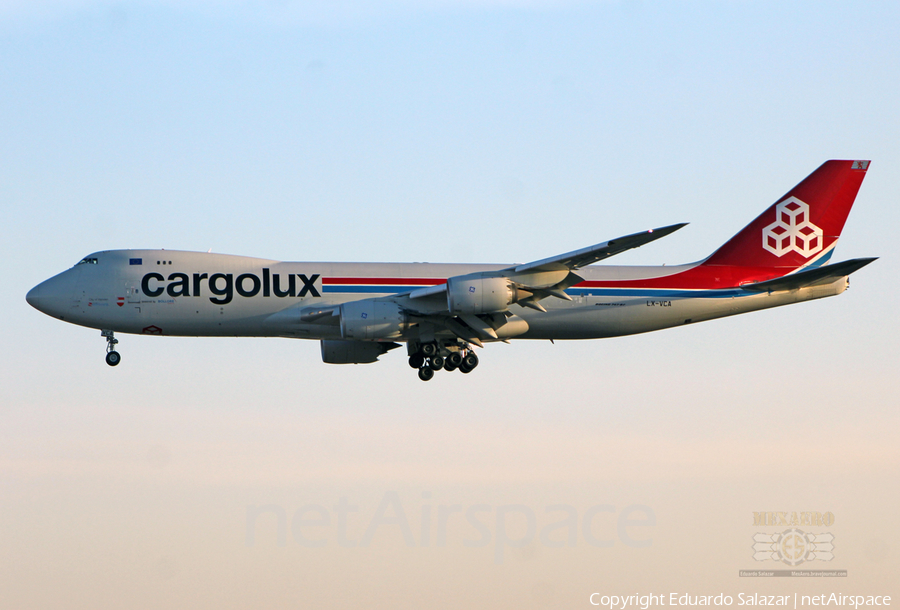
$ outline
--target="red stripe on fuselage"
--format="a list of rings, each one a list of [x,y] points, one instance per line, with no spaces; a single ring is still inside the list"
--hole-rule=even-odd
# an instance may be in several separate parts
[[[788,270],[770,267],[748,267],[738,266],[701,265],[683,271],[653,278],[604,280],[589,280],[576,284],[572,288],[648,288],[671,289],[700,289],[705,290],[730,288],[749,283],[764,281],[782,276]],[[327,277],[322,279],[323,285],[415,286],[428,286],[445,284],[447,280],[442,278],[392,278],[370,277]]]
[[[353,277],[329,278],[322,278],[322,285],[419,285],[426,286],[437,285],[446,283],[446,279],[436,278],[391,278]]]
[[[586,281],[574,286],[580,288],[648,288],[671,289],[703,289],[707,290],[731,288],[745,284],[758,282],[781,277],[788,270],[769,267],[711,266],[698,266],[687,270],[667,276],[630,280]]]

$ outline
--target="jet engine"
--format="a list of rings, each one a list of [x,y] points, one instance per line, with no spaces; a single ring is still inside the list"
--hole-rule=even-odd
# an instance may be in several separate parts
[[[400,345],[392,342],[359,341],[349,340],[321,340],[321,350],[323,362],[331,364],[355,364],[376,362],[379,356]]]
[[[518,290],[506,277],[492,277],[461,276],[448,278],[447,283],[447,292],[448,308],[451,314],[481,314],[505,311],[509,305],[531,294]]]
[[[371,299],[343,303],[340,307],[340,325],[341,335],[344,339],[363,340],[372,340],[400,338],[409,325],[406,315],[398,304],[388,301],[382,301]]]
[[[490,277],[464,276],[452,277],[447,280],[447,307],[453,315],[468,313],[479,314],[506,311],[507,307],[516,301],[530,297],[531,293],[518,288],[506,277]]]

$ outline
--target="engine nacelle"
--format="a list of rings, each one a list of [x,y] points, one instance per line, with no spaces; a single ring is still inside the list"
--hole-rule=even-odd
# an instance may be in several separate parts
[[[396,347],[396,343],[385,343],[370,341],[336,340],[320,340],[323,362],[331,364],[349,364],[372,363],[376,362],[379,356],[387,352],[391,345]]]
[[[403,333],[408,327],[407,317],[403,311],[396,303],[369,299],[345,303],[340,306],[340,325],[341,335],[344,339],[367,340],[401,338]]]
[[[517,301],[517,289],[506,277],[489,277],[463,276],[461,277],[452,277],[447,280],[447,290],[448,308],[451,314],[481,314],[504,311],[509,305]]]

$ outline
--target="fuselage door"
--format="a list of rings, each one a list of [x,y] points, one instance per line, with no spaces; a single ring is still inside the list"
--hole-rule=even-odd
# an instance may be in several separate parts
[[[126,307],[130,309],[132,312],[140,314],[141,312],[141,295],[139,287],[135,285],[132,281],[127,281],[125,284],[125,297]]]

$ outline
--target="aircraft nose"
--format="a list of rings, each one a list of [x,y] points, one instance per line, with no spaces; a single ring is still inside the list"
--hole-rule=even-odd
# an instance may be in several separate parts
[[[49,286],[50,280],[48,280],[39,284],[30,290],[26,296],[26,302],[37,310],[49,315],[53,315],[52,310],[55,310],[54,301],[58,300]]]
[[[65,307],[71,299],[73,287],[70,277],[64,273],[53,277],[37,285],[26,294],[26,302],[37,310],[54,317],[61,318],[65,315]]]
[[[39,302],[41,297],[40,294],[39,286],[35,287],[28,291],[25,298],[27,303],[36,309],[40,310]]]

